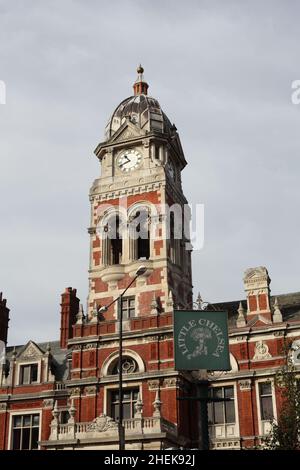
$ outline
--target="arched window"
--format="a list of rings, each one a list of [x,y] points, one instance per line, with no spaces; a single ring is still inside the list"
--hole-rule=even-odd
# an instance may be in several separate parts
[[[103,256],[103,265],[114,265],[121,264],[122,260],[123,249],[122,230],[122,225],[121,220],[118,214],[114,213],[104,222],[103,233],[103,250],[102,248]]]
[[[111,238],[111,248],[110,246],[111,254],[111,264],[119,264],[121,263],[122,255],[122,235],[120,229],[120,218],[117,216],[115,220],[115,236]]]
[[[174,219],[174,214],[172,211],[170,214],[170,240],[169,238],[170,244],[170,258],[173,263],[177,262],[176,261],[175,244],[174,234],[175,230]]]
[[[137,217],[139,218],[139,222],[137,227],[139,235],[137,242],[137,259],[149,259],[150,255],[150,242],[149,219],[149,214],[147,209],[142,209],[141,211],[137,211]]]
[[[133,260],[144,260],[150,258],[150,218],[149,209],[146,207],[138,207],[132,214],[130,218],[130,258]]]
[[[169,214],[169,256],[172,262],[183,268],[182,261],[181,245],[182,241],[182,221],[181,208],[177,205]]]
[[[138,372],[139,370],[137,362],[132,358],[130,357],[124,357],[122,363],[122,373],[124,374],[128,374]],[[116,360],[112,368],[111,374],[116,376],[119,372],[119,365],[118,360]]]
[[[134,351],[128,349],[124,349],[123,354],[123,365],[122,369],[124,373],[145,373],[145,366],[143,361],[141,357]],[[115,351],[109,355],[103,362],[100,373],[102,377],[105,377],[118,374],[118,367],[119,355],[118,351]]]

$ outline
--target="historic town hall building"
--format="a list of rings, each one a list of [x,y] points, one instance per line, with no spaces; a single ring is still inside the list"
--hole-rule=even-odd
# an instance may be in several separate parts
[[[186,203],[181,184],[181,172],[187,164],[175,125],[170,122],[156,99],[148,96],[148,86],[143,77],[143,68],[139,67],[133,95],[121,102],[112,115],[105,130],[105,140],[97,145],[95,152],[101,166],[101,176],[94,181],[90,193],[91,206],[89,292],[87,308],[82,308],[75,288],[67,287],[61,297],[61,317],[60,340],[37,344],[33,339],[23,346],[8,346],[0,377],[0,449],[118,449],[118,406],[119,402],[118,379],[118,303],[113,301],[131,284],[122,299],[123,325],[123,406],[126,449],[196,448],[199,443],[197,403],[176,398],[197,395],[197,373],[179,372],[174,369],[173,326],[173,308],[188,309],[193,307],[190,242],[187,229],[181,237],[175,236],[179,221],[166,208],[175,204],[182,216],[182,227],[188,226],[188,215],[182,210]],[[293,358],[296,366],[300,339],[300,293],[279,295],[275,298],[270,295],[270,279],[266,267],[247,269],[244,276],[245,298],[239,301],[214,305],[213,309],[228,310],[231,371],[208,373],[211,395],[228,400],[209,404],[210,448],[238,448],[258,446],[270,428],[270,420],[276,417],[281,405],[274,384],[274,374],[285,358],[284,347],[285,338],[291,341]],[[1,294],[0,299],[0,340],[7,342],[9,310]],[[136,276],[141,264],[144,268],[141,275]]]

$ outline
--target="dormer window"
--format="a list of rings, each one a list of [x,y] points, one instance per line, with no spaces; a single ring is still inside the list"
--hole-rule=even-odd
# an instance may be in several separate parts
[[[38,364],[28,364],[26,365],[22,365],[20,368],[20,385],[26,385],[30,384],[37,383],[38,377]]]

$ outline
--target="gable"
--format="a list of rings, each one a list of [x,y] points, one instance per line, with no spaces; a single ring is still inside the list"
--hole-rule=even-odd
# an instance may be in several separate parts
[[[17,358],[19,359],[28,360],[34,360],[39,358],[43,356],[45,352],[41,350],[37,345],[37,344],[32,341],[29,341],[25,346],[22,351],[18,354]]]
[[[145,132],[140,129],[139,126],[132,123],[127,119],[122,125],[113,135],[107,142],[108,143],[119,142],[129,140],[132,138],[135,138],[140,137],[145,135]]]
[[[255,317],[250,320],[248,320],[247,325],[249,327],[257,327],[269,325],[272,325],[272,322],[268,319],[266,318],[262,315],[255,315]]]

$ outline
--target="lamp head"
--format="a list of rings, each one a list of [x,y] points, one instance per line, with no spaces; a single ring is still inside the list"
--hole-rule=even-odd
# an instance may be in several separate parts
[[[108,308],[107,306],[101,306],[98,311],[98,313],[103,313],[107,312]]]
[[[140,276],[144,274],[147,270],[148,269],[144,266],[140,266],[137,270],[136,272],[136,276]]]

